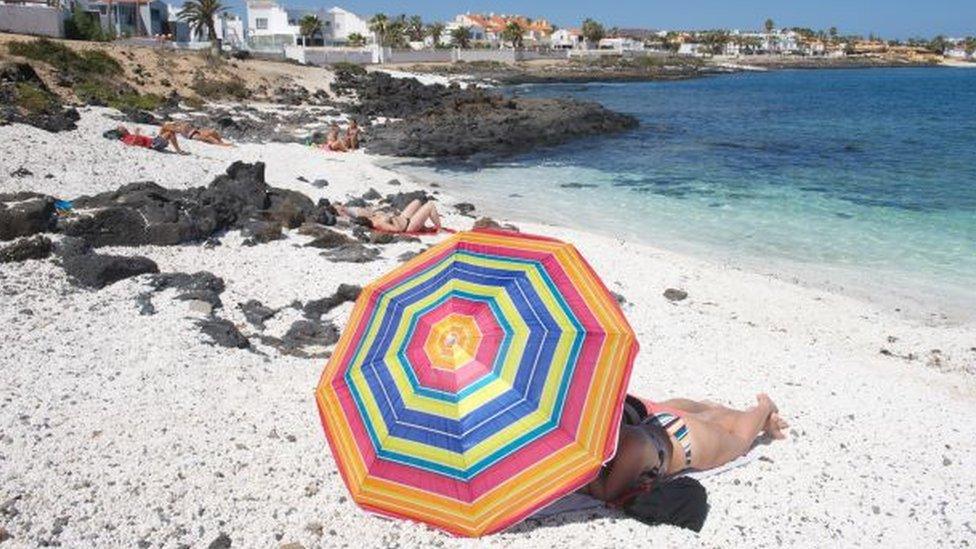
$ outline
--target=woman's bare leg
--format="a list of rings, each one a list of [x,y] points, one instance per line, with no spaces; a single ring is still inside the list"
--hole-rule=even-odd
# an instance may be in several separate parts
[[[744,431],[740,434],[735,434],[722,426],[702,419],[691,413],[684,418],[691,440],[691,467],[700,470],[706,470],[722,466],[743,455],[750,449],[764,422],[768,412],[757,408],[753,415],[753,432],[749,433]]]
[[[436,215],[435,204],[431,201],[423,205],[410,217],[406,232],[415,232],[423,229],[428,219],[433,219]],[[435,225],[439,227],[439,216],[435,221]]]
[[[424,204],[418,199],[414,199],[406,206],[402,213],[403,217],[409,220],[420,208]]]

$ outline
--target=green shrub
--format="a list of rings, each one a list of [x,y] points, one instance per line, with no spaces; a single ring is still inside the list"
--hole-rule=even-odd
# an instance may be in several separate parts
[[[59,107],[59,103],[54,95],[38,86],[34,84],[26,82],[18,82],[15,88],[16,90],[15,103],[20,108],[32,113],[47,113],[56,111]]]
[[[76,6],[72,12],[71,16],[65,21],[65,34],[66,38],[74,40],[101,41],[110,41],[114,39],[114,30],[104,31],[99,20],[88,13],[82,10],[80,6]]]
[[[235,99],[242,100],[250,97],[250,92],[240,80],[233,79],[217,80],[202,78],[197,78],[193,83],[192,88],[200,97],[208,99]]]
[[[65,45],[44,38],[40,38],[29,42],[12,42],[8,44],[8,51],[12,54],[49,64],[54,68],[75,77],[87,78],[92,75],[117,75],[122,73],[122,67],[117,61],[104,51],[98,50],[91,50],[78,53]]]

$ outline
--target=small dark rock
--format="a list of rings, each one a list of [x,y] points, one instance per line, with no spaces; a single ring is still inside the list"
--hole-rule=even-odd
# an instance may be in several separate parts
[[[281,222],[257,220],[252,219],[245,222],[242,227],[242,235],[252,240],[257,243],[266,243],[283,238]]]
[[[372,201],[379,200],[383,197],[378,191],[371,187],[367,192],[362,195],[362,199],[368,201]]]
[[[364,246],[358,243],[353,243],[349,244],[345,244],[331,250],[322,253],[322,255],[331,261],[336,262],[363,263],[374,261],[379,257],[380,253],[377,249]]]
[[[16,193],[11,195],[0,195],[0,241],[9,240],[23,236],[29,236],[42,232],[46,232],[54,229],[56,221],[55,201],[52,197],[30,193]]]
[[[214,344],[225,347],[231,348],[246,349],[250,347],[250,343],[247,338],[243,335],[233,323],[225,319],[209,319],[196,322],[203,333],[209,336]]]
[[[618,303],[618,304],[623,305],[627,303],[627,302],[626,298],[622,295],[616,292],[611,292],[611,293],[615,299]]]
[[[587,184],[575,182],[565,183],[560,185],[560,187],[565,188],[573,189],[590,188],[595,188],[598,186],[594,184]]]
[[[490,217],[482,217],[473,222],[473,229],[480,229],[501,230],[515,232],[520,232],[516,226],[509,224],[502,225]]]
[[[339,329],[332,323],[325,323],[308,320],[296,320],[286,333],[282,340],[286,347],[294,349],[311,345],[322,346],[329,346],[335,344],[339,338]]]
[[[218,537],[213,540],[208,546],[208,549],[229,549],[232,544],[232,540],[228,535],[224,533],[220,533]]]
[[[317,300],[310,301],[302,308],[304,316],[310,319],[316,320],[336,307],[346,302],[354,301],[358,298],[362,288],[356,285],[344,284],[343,282],[331,296]]]
[[[315,239],[305,245],[305,246],[326,249],[330,249],[354,243],[354,241],[345,234],[323,227],[319,228],[321,229],[316,230]]]
[[[460,213],[464,215],[467,215],[471,213],[476,209],[474,205],[470,203],[463,202],[461,203],[454,204],[454,208]]]
[[[400,186],[401,184],[401,182],[397,179],[392,179],[388,181],[387,180],[387,185],[394,186]]]
[[[411,251],[407,251],[399,255],[397,258],[399,261],[404,262],[408,261],[412,259],[420,254],[420,252]]]
[[[35,236],[18,240],[8,246],[0,247],[0,263],[21,262],[30,259],[44,259],[51,255],[53,248],[53,243],[47,238],[36,234]]]
[[[75,285],[96,289],[100,289],[121,280],[143,274],[159,272],[157,264],[148,258],[140,256],[126,256],[104,255],[89,253],[66,257],[62,259],[62,265]]]
[[[259,329],[263,330],[265,321],[273,317],[278,311],[265,306],[258,300],[251,299],[245,303],[238,305],[244,314],[247,321]]]
[[[309,183],[309,180],[302,176],[298,176],[296,179],[301,182]]]
[[[33,175],[33,172],[23,167],[21,167],[9,173],[11,177],[21,178],[26,177]]]
[[[668,300],[673,302],[682,301],[688,297],[688,293],[684,290],[669,288],[663,292],[663,296]]]
[[[324,188],[328,186],[329,186],[329,182],[325,179],[319,178],[311,182],[311,186],[312,185],[318,188]]]
[[[417,200],[423,203],[431,200],[431,196],[425,190],[417,190],[412,192],[391,194],[387,195],[383,201],[389,204],[398,211],[403,211],[412,201]]]

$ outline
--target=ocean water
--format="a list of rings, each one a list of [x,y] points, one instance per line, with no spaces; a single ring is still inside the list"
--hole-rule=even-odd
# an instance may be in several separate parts
[[[809,281],[875,293],[879,288],[928,304],[933,298],[960,311],[976,304],[976,70],[921,68],[746,73],[679,82],[521,86],[509,90],[522,96],[588,99],[639,118],[642,127],[629,133],[580,141],[484,166],[407,164],[400,168],[473,200],[483,212],[586,229]]]

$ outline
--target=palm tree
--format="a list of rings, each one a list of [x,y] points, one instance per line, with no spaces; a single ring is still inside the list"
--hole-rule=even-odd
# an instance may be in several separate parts
[[[431,38],[435,47],[439,44],[445,28],[442,23],[433,23],[428,25],[426,29],[426,35]]]
[[[208,39],[214,49],[219,48],[219,45],[215,28],[214,20],[216,16],[227,9],[219,0],[187,0],[183,5],[177,16],[180,20],[185,22],[193,29],[194,33],[200,34],[206,28]]]
[[[838,35],[838,31],[837,27],[833,26],[831,26],[828,31],[828,33],[832,42],[836,41]]]
[[[605,35],[604,27],[597,21],[588,18],[582,23],[581,32],[585,40],[589,43],[598,43]]]
[[[347,36],[347,41],[350,46],[359,47],[365,45],[366,41],[366,37],[359,33],[352,33]]]
[[[314,38],[315,35],[321,31],[322,23],[320,19],[315,14],[307,14],[300,19],[299,24],[299,32],[303,40],[303,47],[306,46],[309,38]]]
[[[523,45],[523,36],[524,32],[520,24],[515,21],[509,21],[501,34],[501,40],[511,42],[513,49],[520,49]]]
[[[376,35],[376,42],[381,45],[384,45],[385,37],[389,30],[390,21],[384,13],[376,13],[369,21],[369,30]]]
[[[417,15],[413,15],[408,20],[406,26],[406,31],[409,36],[411,41],[420,41],[424,39],[425,31],[423,22],[421,16]]]
[[[764,23],[764,27],[767,34],[771,33],[774,28],[775,28],[775,24],[773,20],[771,18],[767,18],[765,22]]]
[[[406,14],[401,14],[391,21],[388,27],[387,38],[387,45],[391,47],[406,47],[407,30],[408,26]]]
[[[454,44],[463,49],[467,49],[470,47],[471,37],[471,31],[469,27],[463,26],[459,26],[451,31],[450,35]]]

